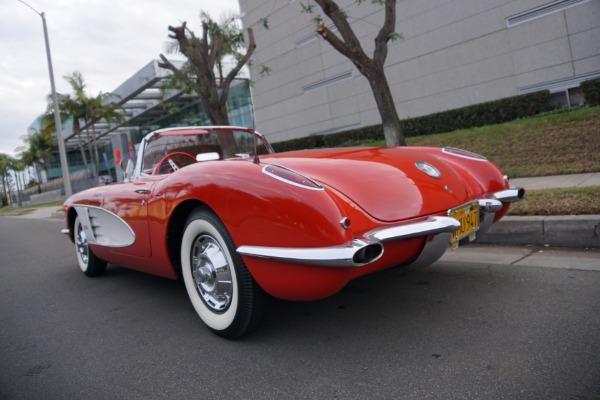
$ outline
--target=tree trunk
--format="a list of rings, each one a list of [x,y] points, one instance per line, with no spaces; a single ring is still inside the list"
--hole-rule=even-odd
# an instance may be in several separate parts
[[[7,200],[7,204],[9,202],[7,193],[6,188],[5,176],[3,175],[1,175],[2,182],[3,188],[3,195],[6,196]],[[2,206],[4,205],[0,200],[0,206]]]
[[[387,147],[400,146],[405,146],[406,142],[403,134],[402,129],[395,105],[393,97],[384,73],[381,70],[377,75],[376,79],[368,78],[380,115],[382,122],[384,135]]]
[[[87,160],[85,154],[84,148],[83,147],[83,143],[81,137],[79,125],[78,123],[74,122],[73,127],[74,133],[77,135],[78,141],[79,146],[85,170],[88,171],[88,167]]]
[[[97,175],[99,175],[99,163],[100,165],[96,136],[95,127],[93,123],[92,124],[92,131],[93,135],[92,136],[94,152],[94,160],[96,167]]]
[[[331,20],[338,30],[339,36],[330,30],[322,20],[317,27],[317,33],[340,53],[348,58],[369,81],[381,118],[387,146],[406,145],[391,92],[384,71],[384,66],[388,51],[387,44],[394,32],[396,17],[396,0],[384,0],[385,12],[384,23],[375,40],[375,47],[372,59],[366,54],[352,28],[345,12],[341,10],[335,0],[314,0]]]
[[[91,162],[93,167],[93,171],[92,172],[93,178],[97,179],[98,174],[97,173],[97,167],[93,154],[93,148],[92,141],[90,135],[89,128],[85,128],[86,131],[87,141],[89,148],[89,154]]]
[[[37,183],[38,194],[40,194],[42,193],[41,186],[41,174],[39,170],[39,165],[36,163],[34,163],[34,168],[36,172],[37,179],[36,183]]]

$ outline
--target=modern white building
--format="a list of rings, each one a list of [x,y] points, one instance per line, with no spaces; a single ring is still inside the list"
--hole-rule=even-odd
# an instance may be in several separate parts
[[[562,104],[578,105],[583,101],[578,90],[580,82],[600,76],[600,0],[398,0],[396,30],[403,38],[389,45],[386,73],[401,118],[415,117],[548,88],[553,94],[553,101]],[[252,27],[257,44],[251,69],[256,126],[274,142],[311,135],[331,133],[381,123],[369,84],[352,63],[341,55],[315,33],[313,18],[320,14],[331,29],[331,23],[312,0],[239,0],[244,27]],[[346,11],[351,24],[368,54],[372,53],[373,41],[381,26],[384,13],[382,7],[369,1],[339,0],[338,4]],[[302,13],[302,4],[314,4],[314,14]],[[261,77],[259,72],[264,64],[270,69],[270,75]],[[266,18],[268,29],[262,23]]]

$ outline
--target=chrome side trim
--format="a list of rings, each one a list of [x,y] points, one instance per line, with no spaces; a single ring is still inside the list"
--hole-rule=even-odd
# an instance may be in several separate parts
[[[93,244],[110,247],[126,247],[131,245],[135,242],[136,238],[132,229],[123,219],[109,211],[98,207],[85,205],[76,205],[74,206],[89,244]]]
[[[61,232],[62,234],[69,235],[70,233],[70,229],[66,228],[64,229],[62,229]]]
[[[380,258],[383,253],[383,246],[379,243],[371,241],[356,239],[346,245],[317,248],[291,248],[256,246],[241,246],[236,250],[241,255],[280,260],[294,263],[311,264],[323,266],[338,267],[356,267],[368,264]]]
[[[441,233],[450,233],[455,231],[460,228],[460,222],[454,218],[448,217],[429,217],[427,220],[423,221],[374,230],[366,234],[365,237],[374,240],[381,241],[405,239]]]
[[[502,202],[515,202],[520,200],[524,198],[525,193],[525,189],[517,187],[511,187],[511,188],[501,191],[494,193],[494,199],[498,200]]]

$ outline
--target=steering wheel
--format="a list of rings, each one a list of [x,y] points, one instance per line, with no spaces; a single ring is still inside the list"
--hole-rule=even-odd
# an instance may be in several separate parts
[[[153,174],[157,175],[170,173],[176,171],[183,166],[185,166],[196,162],[196,159],[191,155],[187,153],[183,152],[173,152],[164,156],[155,167]],[[178,163],[174,159],[179,158]],[[190,160],[193,162],[186,162]]]

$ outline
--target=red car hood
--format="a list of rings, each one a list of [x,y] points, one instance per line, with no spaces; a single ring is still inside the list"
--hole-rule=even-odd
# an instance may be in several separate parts
[[[459,176],[449,165],[433,156],[405,147],[392,148],[356,148],[313,150],[290,152],[261,157],[261,162],[281,165],[296,171],[344,194],[374,218],[383,221],[395,221],[442,212],[469,201],[469,196]],[[431,178],[416,167],[416,161],[423,161],[432,165],[441,172],[441,178]]]

